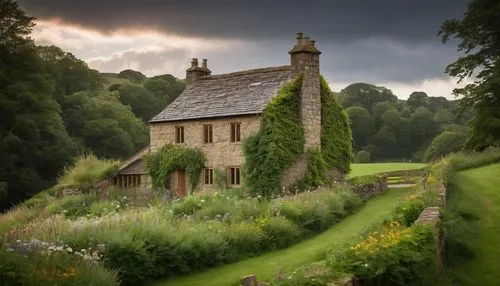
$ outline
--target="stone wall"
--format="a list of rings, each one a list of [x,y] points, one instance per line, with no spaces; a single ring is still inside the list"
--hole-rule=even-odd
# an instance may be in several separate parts
[[[241,167],[244,163],[244,156],[242,148],[243,141],[250,135],[256,134],[260,128],[260,116],[256,115],[250,116],[242,116],[227,118],[182,121],[176,122],[167,122],[153,123],[150,125],[151,151],[156,151],[163,146],[167,144],[174,144],[189,148],[199,148],[207,159],[206,167],[226,171],[228,167]],[[240,130],[241,138],[241,142],[230,142],[231,128],[231,123],[240,122],[241,124]],[[203,125],[212,124],[213,143],[203,144]],[[184,143],[178,144],[175,143],[175,126],[180,126],[184,127]],[[212,191],[218,188],[214,185],[205,185],[203,173],[196,190]],[[187,177],[186,186],[189,186]]]
[[[364,199],[366,199],[370,197],[385,191],[388,190],[387,176],[379,176],[377,180],[371,183],[361,184],[356,184],[352,185],[353,194],[354,193]]]

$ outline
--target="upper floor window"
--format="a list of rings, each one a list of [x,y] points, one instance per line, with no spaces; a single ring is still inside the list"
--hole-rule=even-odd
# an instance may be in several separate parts
[[[230,171],[230,176],[229,180],[231,185],[240,185],[240,168],[238,167],[232,167],[228,170]]]
[[[213,168],[205,168],[204,181],[206,185],[212,185],[213,183],[213,172],[214,174]]]
[[[176,126],[175,129],[175,143],[184,143],[184,127],[182,126]]]
[[[211,124],[206,124],[208,125],[204,125],[203,128],[204,139],[203,139],[205,144],[213,143],[212,126]]]
[[[241,137],[240,132],[241,123],[231,123],[231,142],[239,142],[241,141]]]

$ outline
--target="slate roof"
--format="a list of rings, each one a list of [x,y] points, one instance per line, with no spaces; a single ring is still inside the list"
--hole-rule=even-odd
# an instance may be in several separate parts
[[[169,105],[161,112],[150,120],[151,123],[158,122],[220,117],[255,114],[261,113],[269,100],[276,95],[280,87],[291,80],[291,66],[281,66],[279,67],[274,67],[250,70],[226,74],[205,76],[188,85],[181,95]]]
[[[146,173],[145,163],[143,159],[150,151],[150,146],[147,146],[132,156],[122,163],[118,170],[118,174],[146,174],[147,172]]]

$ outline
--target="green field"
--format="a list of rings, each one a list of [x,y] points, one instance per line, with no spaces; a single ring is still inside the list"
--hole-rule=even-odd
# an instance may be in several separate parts
[[[392,171],[405,170],[410,170],[419,169],[424,167],[427,165],[424,163],[364,163],[360,164],[351,164],[351,171],[349,177],[363,176]]]
[[[497,164],[461,172],[456,175],[456,190],[458,196],[451,204],[455,204],[462,212],[465,211],[476,218],[467,220],[466,228],[471,230],[469,236],[463,238],[471,248],[474,254],[474,258],[461,265],[448,269],[448,273],[454,281],[451,285],[498,285],[500,278],[500,178],[500,164]]]
[[[285,271],[290,271],[302,265],[323,259],[326,250],[335,244],[340,244],[348,242],[351,238],[358,235],[368,227],[376,224],[380,224],[386,216],[390,214],[393,205],[408,192],[408,188],[390,191],[370,199],[364,207],[356,213],[345,219],[325,232],[303,242],[286,249],[271,252],[261,256],[249,259],[229,265],[218,267],[199,274],[156,282],[154,285],[186,285],[201,285],[210,286],[239,285],[239,279],[243,276],[250,274],[256,274],[259,279],[263,281],[271,279],[278,269]]]

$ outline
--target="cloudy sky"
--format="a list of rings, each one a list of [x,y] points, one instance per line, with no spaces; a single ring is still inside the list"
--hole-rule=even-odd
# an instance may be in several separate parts
[[[321,52],[321,70],[334,90],[339,90],[351,83],[366,82],[386,86],[401,98],[407,98],[412,91],[424,91],[433,96],[445,96],[452,99],[451,91],[456,85],[456,81],[443,73],[444,67],[458,57],[454,43],[442,44],[437,34],[442,22],[447,19],[460,18],[465,10],[466,0],[253,0],[88,0],[82,1],[60,0],[20,0],[21,6],[31,15],[38,19],[33,36],[39,44],[54,44],[84,60],[93,68],[103,72],[117,72],[128,68],[140,71],[149,76],[167,73],[183,78],[191,57],[207,58],[211,71],[215,74],[260,67],[289,64],[288,51],[293,47],[296,32],[303,32],[315,40]]]

